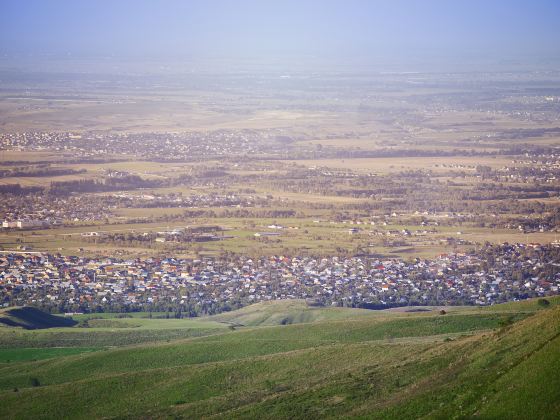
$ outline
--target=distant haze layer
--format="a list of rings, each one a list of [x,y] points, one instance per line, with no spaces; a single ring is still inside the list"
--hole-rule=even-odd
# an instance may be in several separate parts
[[[350,68],[382,71],[442,71],[558,68],[560,53],[560,3],[556,1],[445,1],[441,0],[377,1],[350,0],[342,1],[264,1],[248,0],[180,1],[172,0],[163,2],[122,0],[117,2],[99,1],[30,1],[0,0],[0,63],[1,67],[32,68],[39,62],[49,64],[55,69],[73,65],[76,58],[92,60],[95,68],[118,73],[131,68],[138,72],[181,71],[204,69],[237,70],[262,66],[267,68],[316,70]]]

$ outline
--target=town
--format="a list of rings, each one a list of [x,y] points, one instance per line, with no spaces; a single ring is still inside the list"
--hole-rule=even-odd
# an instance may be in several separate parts
[[[505,244],[494,246],[488,244],[473,254],[446,254],[430,260],[416,259],[409,261],[364,256],[323,258],[275,256],[256,260],[236,257],[226,260],[206,258],[201,260],[168,258],[162,259],[151,258],[128,260],[113,258],[97,259],[37,253],[7,253],[0,257],[0,301],[3,306],[31,305],[56,313],[166,311],[177,317],[208,315],[239,308],[260,301],[288,299],[305,299],[313,305],[371,308],[375,309],[412,305],[490,305],[507,301],[558,294],[560,284],[560,244],[544,245]]]

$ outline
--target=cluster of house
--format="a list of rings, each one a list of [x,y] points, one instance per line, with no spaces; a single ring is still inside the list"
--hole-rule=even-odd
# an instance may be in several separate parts
[[[105,195],[93,194],[84,194],[68,196],[55,196],[47,194],[27,194],[23,196],[12,194],[2,194],[0,202],[0,217],[3,222],[0,226],[6,229],[27,229],[59,225],[70,222],[93,222],[106,219],[113,216],[113,210],[119,208],[171,207],[188,208],[227,207],[245,207],[264,206],[268,199],[264,196],[260,196],[253,194],[244,195],[234,194],[193,194],[186,196],[171,194],[151,194],[145,193],[135,194],[126,192]]]
[[[1,225],[3,229],[29,229],[45,227],[49,226],[50,222],[47,220],[40,220],[24,219],[19,220],[4,220]]]
[[[512,160],[512,166],[505,166],[495,170],[491,174],[496,181],[505,182],[528,183],[528,184],[539,183],[539,185],[548,184],[556,184],[560,178],[560,158],[557,154],[551,153],[545,157],[522,160]]]
[[[0,148],[15,150],[38,150],[69,151],[78,156],[105,156],[109,154],[132,154],[154,158],[187,158],[211,156],[226,156],[262,153],[268,153],[285,149],[286,145],[276,140],[277,134],[271,130],[218,130],[206,132],[161,133],[130,133],[126,134],[104,133],[66,133],[36,132],[6,133],[0,134]]]
[[[20,220],[25,228],[41,226],[58,225],[68,221],[90,222],[103,220],[113,214],[110,209],[115,207],[114,203],[109,202],[98,196],[87,194],[72,196],[61,197],[44,194],[27,194],[22,196],[14,194],[2,194],[0,202],[0,216],[4,221],[3,228],[23,228],[17,224]]]
[[[146,193],[136,194],[129,192],[121,192],[107,196],[118,200],[115,206],[126,208],[165,207],[192,208],[201,207],[249,207],[266,204],[267,200],[266,196],[261,196],[254,194],[244,194],[242,195],[233,193],[221,194],[192,194],[183,196],[182,194],[148,194]]]
[[[66,132],[8,132],[0,134],[0,148],[23,150],[28,150],[30,145],[35,150],[47,150],[47,149],[59,151],[72,149],[72,142],[81,139],[81,135],[76,133]]]
[[[225,228],[213,225],[207,225],[203,226],[197,226],[177,227],[172,229],[155,232],[130,232],[125,234],[117,232],[117,233],[98,232],[94,231],[81,233],[81,237],[88,238],[98,239],[102,238],[104,242],[112,241],[116,242],[125,240],[129,241],[152,242],[164,243],[167,242],[200,242],[217,241],[234,238],[233,236],[225,234]]]
[[[326,305],[367,307],[438,304],[460,304],[487,305],[510,300],[559,293],[560,279],[559,245],[553,244],[544,246],[519,244],[489,247],[474,254],[446,254],[434,259],[408,261],[370,257],[328,258],[274,256],[255,260],[239,257],[227,260],[209,259],[198,260],[173,258],[121,260],[113,258],[95,259],[39,253],[8,253],[0,256],[0,303],[5,306],[30,304],[67,312],[130,310],[167,310],[171,305],[187,310],[194,307],[206,308],[205,313],[217,312],[231,305],[240,306],[264,300],[301,298]]]

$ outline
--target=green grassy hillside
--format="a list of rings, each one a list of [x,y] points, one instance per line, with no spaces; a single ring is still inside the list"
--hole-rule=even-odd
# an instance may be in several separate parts
[[[134,344],[175,340],[183,338],[204,336],[229,330],[228,325],[203,318],[187,319],[164,319],[118,318],[116,314],[105,314],[103,319],[95,319],[80,317],[80,323],[71,321],[72,328],[60,327],[36,330],[27,330],[20,328],[0,328],[0,349],[20,348],[59,347],[96,347],[119,346]],[[60,317],[53,317],[57,319],[65,319]]]
[[[550,296],[545,298],[539,298],[524,300],[525,301],[509,302],[503,303],[490,306],[481,307],[480,310],[490,312],[495,312],[512,311],[519,312],[524,311],[533,312],[533,311],[545,309],[560,305],[560,296]]]
[[[37,329],[41,329],[59,327],[69,327],[78,323],[70,318],[51,315],[32,307],[16,307],[14,308],[0,310],[0,325],[12,327],[19,327],[30,330]]]
[[[260,302],[238,310],[224,313],[210,317],[210,319],[234,325],[245,326],[261,326],[282,325],[341,319],[346,319],[364,316],[374,316],[376,312],[363,309],[342,308],[334,307],[319,307],[309,306],[304,300],[281,300],[277,301]]]
[[[560,408],[560,307],[535,305],[532,311],[526,310],[527,304],[520,304],[521,312],[513,305],[506,311],[458,311],[444,315],[437,313],[410,313],[346,311],[338,308],[307,309],[298,301],[255,306],[224,315],[225,322],[264,324],[273,323],[287,314],[312,313],[299,324],[224,328],[207,336],[65,355],[51,359],[0,364],[0,402],[5,416],[12,418],[171,417],[272,418],[314,418],[347,416],[373,418],[439,418],[462,417],[501,418],[551,418]],[[217,322],[219,316],[201,322]]]

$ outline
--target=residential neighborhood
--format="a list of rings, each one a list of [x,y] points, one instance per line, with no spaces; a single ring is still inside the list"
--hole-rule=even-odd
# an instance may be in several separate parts
[[[490,305],[506,301],[557,294],[560,286],[560,243],[548,245],[530,244],[486,246],[475,254],[455,253],[442,255],[432,260],[415,259],[410,261],[366,256],[321,258],[277,256],[255,260],[249,258],[235,257],[229,260],[205,258],[200,260],[167,258],[163,259],[150,258],[129,260],[111,258],[95,259],[39,253],[6,253],[0,256],[0,301],[3,306],[32,305],[54,312],[98,312],[169,311],[184,317],[218,313],[261,301],[281,299],[306,299],[316,305],[374,308],[414,305]]]

